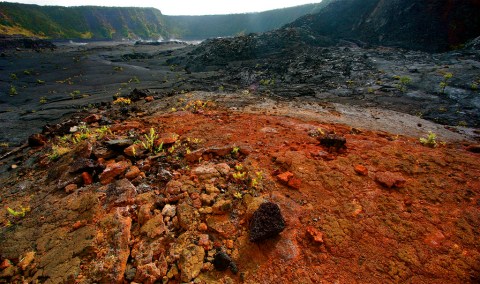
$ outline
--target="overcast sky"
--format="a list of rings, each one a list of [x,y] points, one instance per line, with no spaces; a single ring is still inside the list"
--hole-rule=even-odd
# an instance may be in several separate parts
[[[322,0],[231,0],[142,0],[138,1],[126,0],[12,0],[6,2],[14,2],[30,4],[47,5],[74,6],[88,5],[103,6],[117,6],[130,7],[134,6],[141,7],[153,7],[159,9],[164,15],[195,15],[222,14],[255,12],[264,11],[279,8],[289,7],[301,5],[309,3],[318,3]]]

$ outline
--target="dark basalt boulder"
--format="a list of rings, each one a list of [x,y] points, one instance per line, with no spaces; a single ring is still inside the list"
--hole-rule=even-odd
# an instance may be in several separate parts
[[[285,221],[277,204],[270,202],[262,203],[259,208],[254,212],[251,222],[250,227],[250,241],[255,242],[259,242],[276,236],[284,230],[285,226]]]

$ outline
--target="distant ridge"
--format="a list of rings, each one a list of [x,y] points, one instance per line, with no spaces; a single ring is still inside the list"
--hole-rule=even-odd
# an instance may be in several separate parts
[[[227,15],[186,16],[165,16],[167,27],[172,36],[188,39],[201,39],[239,35],[244,34],[270,31],[282,27],[282,26],[308,14],[313,14],[317,13],[323,8],[329,4],[333,0],[324,0],[320,3],[303,5],[294,7],[279,9],[256,13],[235,14]]]
[[[159,10],[151,8],[128,8],[87,6],[77,7],[43,6],[1,2],[0,5],[0,33],[5,34],[20,34],[28,36],[35,36],[54,39],[106,39],[110,40],[167,37],[168,33],[165,27],[163,16]]]
[[[91,6],[71,7],[31,5],[5,2],[0,2],[0,34],[11,35],[15,34],[52,39],[119,40],[128,39],[132,40],[145,39],[156,40],[160,38],[199,39],[232,36],[243,33],[262,32],[278,28],[304,15],[320,11],[330,0],[325,0],[321,3],[305,5],[257,13],[207,16],[165,16],[158,9],[148,8],[105,7]]]

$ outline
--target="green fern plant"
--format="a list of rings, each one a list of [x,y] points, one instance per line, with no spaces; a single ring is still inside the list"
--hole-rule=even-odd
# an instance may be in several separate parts
[[[142,141],[142,145],[144,148],[145,149],[153,153],[155,152],[155,142],[157,138],[158,140],[158,135],[155,130],[154,128],[150,128],[150,130],[148,134],[144,134],[145,141]],[[161,145],[163,148],[163,143]]]

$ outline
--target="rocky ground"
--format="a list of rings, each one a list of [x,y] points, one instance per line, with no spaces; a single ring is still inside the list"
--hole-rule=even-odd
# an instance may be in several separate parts
[[[197,92],[168,96],[158,93],[135,92],[128,98],[84,113],[68,122],[51,127],[29,139],[29,146],[2,159],[0,199],[6,209],[0,215],[0,283],[274,283],[380,283],[401,282],[424,283],[477,283],[480,278],[480,244],[478,239],[480,224],[480,168],[478,161],[480,147],[465,140],[463,136],[427,121],[396,112],[377,112],[381,119],[338,104],[286,102],[243,92],[225,94]],[[421,122],[446,138],[427,139],[421,143],[417,137],[401,133],[417,133]],[[385,116],[401,122],[392,132],[382,131]],[[351,126],[355,122],[364,121],[363,126]]]
[[[430,54],[389,48],[369,47],[347,42],[335,47],[305,46],[278,47],[267,34],[262,38],[241,37],[192,47],[177,42],[166,45],[96,43],[92,45],[58,44],[56,50],[4,50],[0,58],[1,104],[0,200],[5,209],[0,214],[0,283],[290,283],[297,280],[301,283],[476,283],[480,281],[480,222],[479,107],[479,50],[469,49],[440,54]]]
[[[290,41],[276,42],[276,34],[267,34],[260,37],[245,36],[233,39],[218,40],[199,46],[189,46],[176,42],[160,45],[138,45],[122,43],[90,43],[86,45],[71,43],[57,43],[56,50],[5,49],[0,58],[0,124],[0,142],[7,143],[12,146],[22,144],[29,135],[40,131],[45,124],[59,122],[74,113],[92,108],[109,101],[116,96],[126,96],[134,89],[148,89],[170,95],[194,90],[231,92],[244,91],[262,96],[267,95],[284,100],[310,102],[331,102],[368,109],[373,107],[398,111],[450,126],[453,131],[463,131],[465,127],[479,128],[480,98],[479,49],[471,48],[448,53],[432,54],[389,48],[359,46],[350,42],[344,42],[342,47],[318,47],[296,44],[297,36]]]

